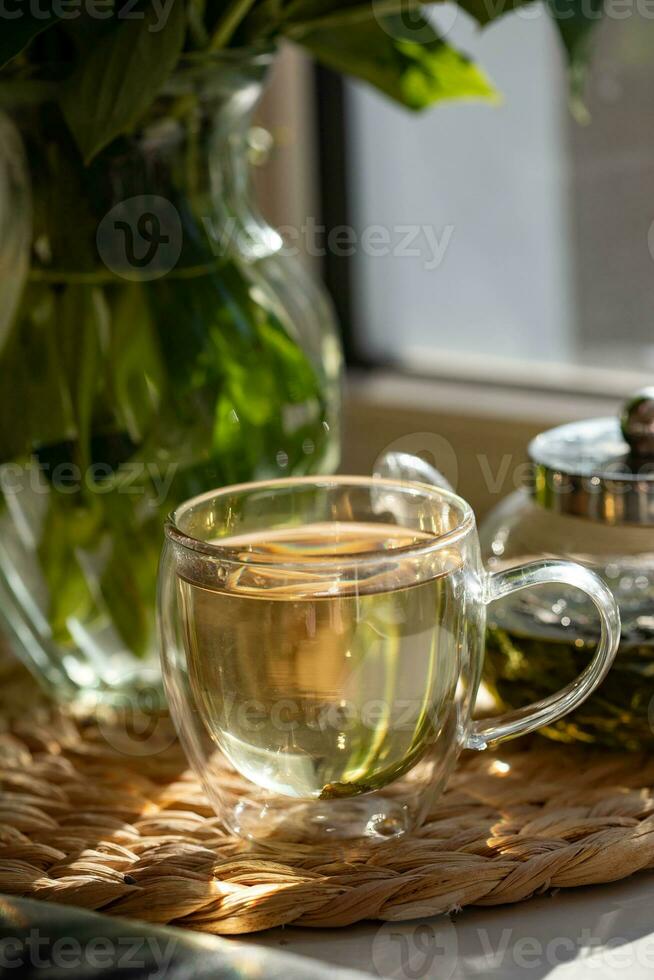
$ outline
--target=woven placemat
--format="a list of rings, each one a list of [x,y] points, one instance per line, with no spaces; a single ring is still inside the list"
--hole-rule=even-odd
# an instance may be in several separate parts
[[[344,855],[342,846],[320,847],[273,843],[253,846],[227,835],[188,768],[166,718],[149,731],[127,730],[107,720],[76,720],[31,698],[24,711],[12,693],[13,718],[4,713],[0,741],[0,892],[81,906],[113,914],[222,934],[242,934],[285,924],[312,927],[339,927],[367,919],[402,920],[478,905],[518,902],[549,889],[610,882],[654,865],[654,759],[564,748],[536,739],[527,745],[516,743],[498,753],[467,754],[423,829],[411,836],[379,844],[361,843]]]

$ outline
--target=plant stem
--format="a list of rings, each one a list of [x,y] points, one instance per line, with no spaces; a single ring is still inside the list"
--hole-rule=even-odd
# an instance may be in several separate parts
[[[205,13],[205,5],[204,0],[191,0],[188,9],[188,20],[190,33],[194,43],[199,50],[203,50],[209,45],[209,35],[205,27],[204,19]]]
[[[227,46],[239,25],[248,13],[256,0],[232,0],[214,32],[209,48],[210,51],[217,51]]]

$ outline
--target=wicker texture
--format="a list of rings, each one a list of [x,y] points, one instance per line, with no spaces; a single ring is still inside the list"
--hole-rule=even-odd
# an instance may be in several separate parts
[[[70,904],[159,923],[170,923],[212,933],[241,934],[289,923],[301,926],[340,927],[366,919],[401,920],[470,906],[519,902],[547,889],[608,882],[654,866],[654,759],[560,748],[537,739],[527,745],[516,744],[498,753],[467,754],[426,825],[415,835],[387,843],[319,848],[275,843],[251,846],[226,834],[187,766],[165,718],[147,738],[104,721],[76,721],[46,706],[35,707],[32,694],[28,711],[14,711],[14,720],[5,715],[0,741],[0,892]],[[225,780],[238,778],[226,770]]]

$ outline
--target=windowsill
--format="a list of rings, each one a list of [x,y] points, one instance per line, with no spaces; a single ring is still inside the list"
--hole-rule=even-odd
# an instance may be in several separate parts
[[[614,394],[602,396],[588,394],[576,395],[563,391],[530,390],[506,385],[420,377],[386,369],[352,371],[347,378],[344,419],[344,445],[342,472],[367,475],[373,471],[377,457],[389,449],[424,455],[449,479],[452,484],[472,505],[480,519],[505,496],[524,483],[527,443],[541,431],[563,423],[589,417],[617,415],[623,399]]]
[[[559,388],[536,385],[529,389],[516,383],[502,383],[497,375],[486,381],[460,376],[425,377],[424,372],[420,374],[389,369],[353,370],[348,374],[347,399],[384,409],[403,408],[429,413],[501,420],[507,422],[529,422],[550,426],[588,417],[617,414],[625,397],[644,385],[645,379],[634,374],[622,378],[619,390],[607,390],[605,395],[596,394],[602,388],[590,386],[591,377],[586,378],[587,388],[576,394],[571,393],[561,376]],[[537,380],[542,384],[543,378],[541,374]],[[595,381],[601,380],[596,373]],[[524,370],[520,376],[524,380]]]
[[[511,358],[483,353],[425,349],[408,349],[397,363],[397,370],[429,379],[436,378],[527,390],[541,389],[545,393],[562,392],[577,397],[583,396],[624,398],[633,392],[652,383],[654,371],[616,366],[619,362],[619,352],[603,349],[594,352],[594,362],[589,362],[591,355],[584,361],[572,361],[560,362],[522,358]],[[653,349],[631,351],[629,359],[635,363],[647,364]]]

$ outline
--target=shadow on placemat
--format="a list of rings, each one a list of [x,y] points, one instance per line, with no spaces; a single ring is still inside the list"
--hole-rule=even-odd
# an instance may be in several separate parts
[[[497,753],[467,753],[424,826],[416,833],[390,842],[315,846],[274,842],[251,845],[228,835],[212,810],[194,776],[189,771],[168,719],[160,716],[147,736],[147,762],[143,758],[142,732],[126,732],[106,718],[77,719],[43,703],[36,707],[33,690],[27,708],[4,714],[0,738],[0,892],[104,911],[110,914],[219,934],[243,934],[291,923],[301,926],[338,927],[366,920],[408,920],[471,906],[520,902],[550,889],[614,881],[654,865],[654,760],[648,757],[561,747],[538,738],[510,744]],[[225,766],[224,783],[231,786],[240,778]],[[15,709],[21,693],[10,696]]]

